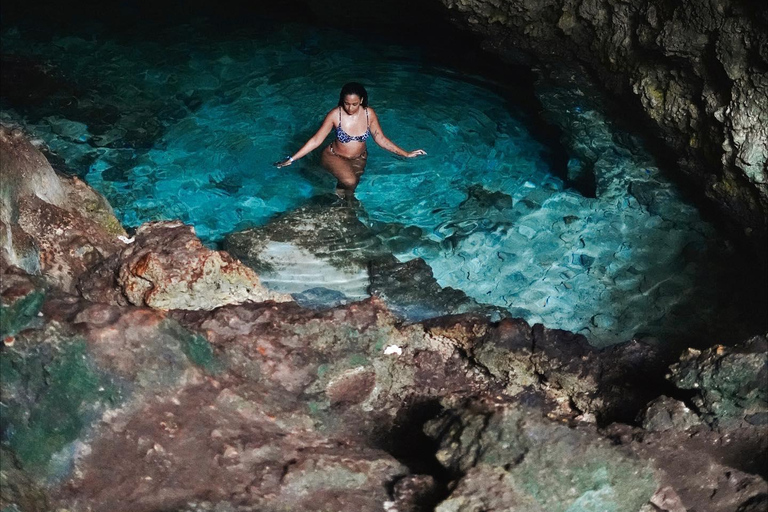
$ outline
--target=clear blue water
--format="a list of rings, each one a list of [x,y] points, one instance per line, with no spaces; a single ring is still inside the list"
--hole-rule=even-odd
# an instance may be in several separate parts
[[[400,261],[423,257],[441,285],[460,289],[479,302],[502,306],[526,320],[585,334],[597,346],[641,335],[672,336],[706,325],[716,306],[713,290],[702,284],[715,278],[708,250],[719,243],[715,232],[665,177],[641,142],[616,128],[606,116],[596,91],[583,77],[540,69],[536,92],[548,121],[562,128],[572,158],[570,167],[592,166],[596,177],[597,197],[587,197],[568,185],[547,165],[549,149],[532,136],[523,114],[488,81],[424,59],[415,48],[360,40],[341,32],[291,24],[272,27],[256,35],[209,38],[190,25],[179,26],[157,41],[69,37],[36,43],[14,28],[3,32],[3,51],[49,62],[78,85],[68,109],[4,109],[2,117],[23,124],[108,198],[126,227],[157,219],[180,219],[194,226],[200,238],[213,245],[229,232],[267,223],[274,215],[299,207],[313,196],[330,192],[336,182],[319,167],[319,151],[288,168],[276,169],[271,163],[299,149],[337,100],[340,84],[354,80],[366,84],[386,134],[404,149],[425,148],[428,157],[400,160],[371,143],[368,167],[357,192],[363,221],[379,232]]]

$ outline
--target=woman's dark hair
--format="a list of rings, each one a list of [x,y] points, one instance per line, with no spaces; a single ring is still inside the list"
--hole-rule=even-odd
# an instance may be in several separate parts
[[[351,82],[344,85],[341,90],[339,99],[338,106],[343,107],[345,97],[353,94],[359,96],[361,99],[361,104],[363,108],[368,108],[368,94],[365,88],[362,84],[355,82]]]

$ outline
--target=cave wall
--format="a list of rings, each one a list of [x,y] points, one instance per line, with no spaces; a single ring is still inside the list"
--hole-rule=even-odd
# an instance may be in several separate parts
[[[674,152],[681,171],[717,205],[728,220],[743,228],[746,235],[762,244],[765,239],[768,214],[768,8],[748,0],[653,0],[637,1],[615,0],[438,0],[448,8],[455,22],[479,35],[485,48],[514,63],[542,60],[575,59],[597,75],[610,91],[643,108],[652,128]]]

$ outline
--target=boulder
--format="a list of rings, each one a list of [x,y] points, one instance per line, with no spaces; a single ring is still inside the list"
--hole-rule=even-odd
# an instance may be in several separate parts
[[[640,408],[657,394],[658,384],[663,378],[669,356],[655,346],[636,340],[600,349],[591,346],[583,336],[556,329],[548,329],[539,324],[531,326],[521,319],[506,318],[495,324],[488,324],[484,319],[464,315],[427,322],[431,333],[455,339],[469,355],[502,385],[509,395],[518,395],[531,388],[542,390],[548,398],[559,404],[560,409],[594,422],[631,421]]]
[[[16,266],[31,274],[40,274],[51,284],[69,292],[74,292],[77,279],[90,268],[116,251],[123,245],[117,237],[126,235],[107,201],[93,189],[76,177],[65,177],[56,173],[40,151],[21,130],[0,125],[0,256],[5,265]]]
[[[692,400],[702,416],[708,423],[719,426],[734,425],[768,425],[768,339],[764,336],[756,336],[731,348],[720,345],[701,351],[690,349],[680,357],[679,361],[670,367],[669,379],[680,389],[690,390],[695,393]]]
[[[438,440],[439,448],[436,454],[438,461],[458,476],[458,483],[451,495],[436,508],[440,512],[478,510],[507,511],[537,510],[555,512],[570,510],[607,510],[635,512],[648,501],[658,485],[651,465],[613,444],[585,425],[574,428],[544,419],[537,412],[514,406],[474,404],[464,409],[448,411],[425,427],[428,435]]]
[[[650,431],[685,430],[700,425],[701,421],[694,411],[690,409],[681,401],[663,395],[651,401],[641,415],[639,420],[645,430]]]
[[[697,510],[712,512],[724,512],[758,510],[768,504],[768,484],[763,476],[767,469],[764,455],[768,446],[768,439],[764,430],[736,428],[718,432],[702,424],[685,430],[676,428],[659,431],[650,431],[624,424],[615,423],[601,430],[601,434],[610,439],[616,447],[631,451],[640,459],[650,461],[654,468],[659,484],[650,501],[659,509],[668,511]]]
[[[174,221],[145,223],[138,228],[132,241],[120,251],[94,268],[92,272],[81,278],[78,287],[83,296],[93,301],[123,305],[127,303],[159,309],[212,309],[227,304],[236,304],[248,301],[291,301],[289,296],[269,290],[261,285],[258,275],[251,269],[225,252],[208,249],[195,234],[193,227]]]

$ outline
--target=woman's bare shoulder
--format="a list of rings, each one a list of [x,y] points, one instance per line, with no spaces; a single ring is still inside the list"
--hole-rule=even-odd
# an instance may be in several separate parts
[[[335,107],[328,111],[328,112],[324,118],[324,123],[330,121],[335,122],[338,118],[338,107]]]

